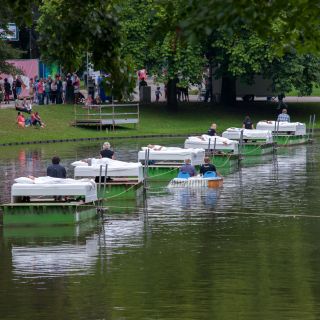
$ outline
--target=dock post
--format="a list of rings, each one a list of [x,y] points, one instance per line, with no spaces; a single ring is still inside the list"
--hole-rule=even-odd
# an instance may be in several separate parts
[[[239,157],[238,162],[240,165],[241,157],[242,159],[243,139],[243,130],[241,130],[239,144],[239,151],[238,149]]]
[[[102,175],[102,165],[100,165],[99,176],[99,193],[101,191],[101,187]]]
[[[104,190],[103,191],[105,196],[106,190],[107,175],[108,166],[106,163],[105,167],[104,182]]]
[[[308,131],[308,140],[311,140],[311,127],[312,125],[313,115],[310,115],[309,118],[308,129],[307,133]]]
[[[314,113],[313,117],[312,128],[312,139],[314,136],[314,132],[315,122],[316,116]]]
[[[144,171],[144,175],[143,188],[144,196],[146,195],[147,185],[147,174],[149,163],[149,156],[150,150],[148,149],[145,150],[145,154]]]

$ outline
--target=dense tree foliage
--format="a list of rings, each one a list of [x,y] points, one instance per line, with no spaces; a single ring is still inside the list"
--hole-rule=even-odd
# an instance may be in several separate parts
[[[21,52],[13,48],[12,47],[9,42],[2,38],[3,34],[7,32],[8,23],[13,22],[17,24],[28,24],[32,22],[32,8],[36,5],[37,1],[21,0],[12,1],[8,0],[1,0],[0,19],[0,73],[9,73],[13,74],[22,72],[6,62],[7,59],[15,58],[19,57]]]

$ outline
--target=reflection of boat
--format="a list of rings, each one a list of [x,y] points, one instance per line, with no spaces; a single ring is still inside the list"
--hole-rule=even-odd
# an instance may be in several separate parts
[[[85,244],[66,244],[47,246],[49,245],[25,246],[12,245],[12,257],[13,273],[18,276],[29,277],[33,278],[46,277],[44,278],[62,276],[68,273],[77,274],[87,274],[96,263],[98,251],[97,239],[87,239]]]
[[[141,163],[126,162],[105,158],[100,159],[90,159],[89,163],[81,161],[76,161],[71,165],[75,166],[74,173],[75,177],[96,177],[96,181],[98,185],[98,193],[100,198],[104,198],[110,200],[114,198],[132,198],[138,196],[141,190],[144,178],[143,173],[143,168]]]
[[[196,149],[190,148],[186,149],[175,147],[165,147],[159,146],[159,149],[156,150],[145,147],[138,153],[138,160],[144,165],[147,156],[149,161],[148,170],[148,178],[152,181],[168,181],[175,177],[178,173],[179,169],[186,159],[190,159],[192,165],[197,167],[202,164],[204,159],[205,153],[204,149]],[[145,151],[148,150],[148,153]]]
[[[257,130],[253,129],[249,130],[240,128],[229,128],[223,132],[222,136],[226,138],[239,141],[243,140],[243,143],[239,145],[240,152],[242,155],[249,156],[263,155],[268,154],[273,152],[275,147],[275,143],[273,142],[273,138],[271,130]]]
[[[3,228],[3,236],[6,241],[14,242],[15,244],[29,242],[31,241],[34,242],[42,241],[51,242],[53,241],[58,242],[69,240],[91,234],[98,226],[98,220],[89,220],[82,223],[74,225],[67,225],[51,226],[53,225],[45,226],[35,226],[37,227],[29,226],[7,227]]]
[[[259,121],[256,127],[260,130],[268,130],[272,131],[274,137],[274,141],[279,145],[294,145],[306,143],[309,141],[308,136],[306,133],[306,126],[304,123],[294,122],[290,122],[268,121]]]

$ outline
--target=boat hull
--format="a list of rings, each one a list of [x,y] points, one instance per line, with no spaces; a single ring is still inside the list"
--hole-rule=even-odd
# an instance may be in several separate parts
[[[264,155],[271,154],[273,153],[276,145],[276,143],[244,143],[242,147],[241,148],[241,154],[244,156],[260,156]]]
[[[98,215],[95,206],[91,205],[75,205],[67,203],[27,203],[14,203],[8,204],[2,206],[3,211],[2,222],[4,226],[25,226],[30,225],[34,226],[57,225],[64,225],[77,224],[92,219],[97,218]]]
[[[276,135],[278,136],[274,136],[274,140],[275,140],[278,146],[290,146],[304,144],[305,144],[311,141],[310,140],[308,137],[308,135]]]

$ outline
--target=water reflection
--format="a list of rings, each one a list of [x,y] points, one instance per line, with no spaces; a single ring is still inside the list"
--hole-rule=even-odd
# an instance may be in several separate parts
[[[41,246],[37,245],[33,246],[12,246],[12,256],[13,276],[16,277],[41,278],[39,277],[50,278],[69,274],[78,275],[83,275],[88,273],[95,264],[97,260],[98,247],[96,239],[87,239],[84,244],[77,244],[46,245]]]
[[[23,318],[40,319],[46,310],[47,318],[68,319],[233,319],[317,319],[319,311],[319,256],[320,200],[319,193],[320,189],[319,144],[280,150],[276,160],[247,167],[225,177],[224,186],[219,190],[193,189],[152,189],[145,203],[114,202],[108,206],[101,229],[95,227],[82,233],[77,232],[49,235],[50,230],[44,230],[37,234],[18,235],[16,231],[4,229],[0,243],[0,318]],[[126,145],[117,145],[117,152],[128,159],[136,153]],[[47,312],[53,302],[61,307]],[[38,278],[42,282],[41,289],[47,289],[46,297],[40,289]],[[41,315],[38,310],[39,300],[44,311]],[[50,156],[43,153],[41,163]]]

